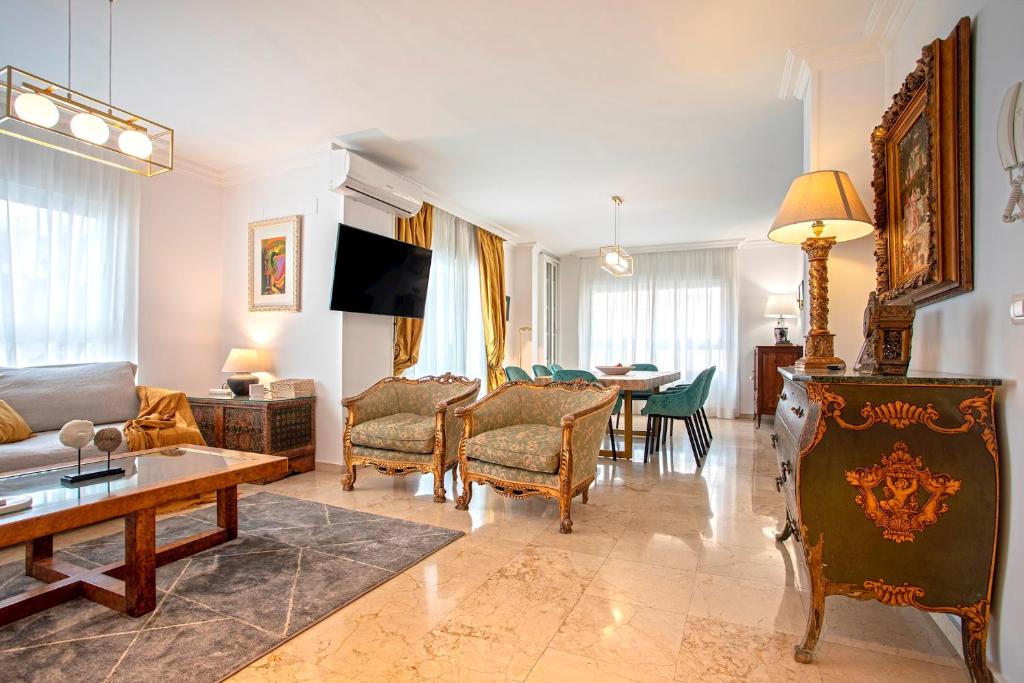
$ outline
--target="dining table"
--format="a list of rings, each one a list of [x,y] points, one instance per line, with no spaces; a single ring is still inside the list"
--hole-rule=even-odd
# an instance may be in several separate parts
[[[595,380],[605,386],[618,386],[623,396],[623,403],[622,410],[624,417],[623,433],[624,445],[623,452],[628,459],[632,459],[633,441],[634,436],[644,437],[644,432],[633,432],[633,416],[632,405],[634,392],[653,393],[659,393],[661,387],[679,380],[681,376],[680,371],[647,371],[631,370],[625,374],[611,375],[594,370]],[[534,380],[534,384],[546,384],[552,381],[552,377],[540,377]],[[601,449],[601,456],[614,457],[612,450]]]

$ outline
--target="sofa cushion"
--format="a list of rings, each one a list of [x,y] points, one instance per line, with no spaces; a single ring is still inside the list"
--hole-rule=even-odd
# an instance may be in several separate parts
[[[79,419],[88,420],[96,424],[119,423],[138,417],[139,401],[135,391],[135,366],[128,362],[104,362],[73,365],[47,366],[23,368],[0,368],[0,396],[18,412],[35,432],[58,430],[70,420]]]
[[[32,435],[32,430],[21,416],[11,407],[4,401],[0,398],[0,444],[17,442],[25,439]]]
[[[358,424],[353,427],[351,433],[351,440],[353,444],[388,450],[413,453],[431,453],[434,447],[435,437],[435,417],[418,415],[409,413],[399,413]]]
[[[554,473],[558,472],[563,428],[538,424],[520,424],[484,432],[470,438],[466,443],[466,457],[509,467],[545,473]]]
[[[58,437],[60,431],[49,431],[35,434],[27,439],[14,443],[0,445],[0,475],[20,470],[48,468],[58,464],[73,464],[77,459],[77,452],[61,444]],[[105,453],[100,452],[92,442],[87,447],[82,449],[82,458],[105,457]],[[95,424],[96,431],[104,427],[123,428],[121,423]],[[121,445],[113,452],[120,453],[128,451],[127,441],[123,440]]]

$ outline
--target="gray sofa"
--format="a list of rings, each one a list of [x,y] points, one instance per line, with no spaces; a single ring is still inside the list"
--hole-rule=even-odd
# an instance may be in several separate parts
[[[0,474],[26,469],[43,468],[76,460],[77,452],[60,444],[57,432],[71,419],[91,420],[97,430],[108,425],[120,429],[125,422],[138,416],[139,400],[135,390],[135,365],[128,362],[95,363],[19,368],[0,368],[0,397],[24,418],[33,432],[32,436],[20,442],[0,445]],[[82,451],[83,458],[104,455],[91,444]],[[123,441],[117,452],[128,451],[127,443]]]

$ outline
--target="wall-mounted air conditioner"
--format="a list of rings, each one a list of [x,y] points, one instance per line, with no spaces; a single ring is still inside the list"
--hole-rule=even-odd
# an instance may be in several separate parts
[[[385,169],[345,149],[337,148],[331,150],[331,175],[330,190],[351,196],[358,201],[403,218],[408,218],[418,213],[423,203],[423,189],[416,183]]]

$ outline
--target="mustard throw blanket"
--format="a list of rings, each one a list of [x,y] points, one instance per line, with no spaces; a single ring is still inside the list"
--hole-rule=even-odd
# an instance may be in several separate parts
[[[206,445],[197,425],[185,394],[179,391],[153,387],[139,386],[135,389],[140,399],[140,409],[138,418],[128,421],[123,428],[130,450],[134,451],[183,444]]]

